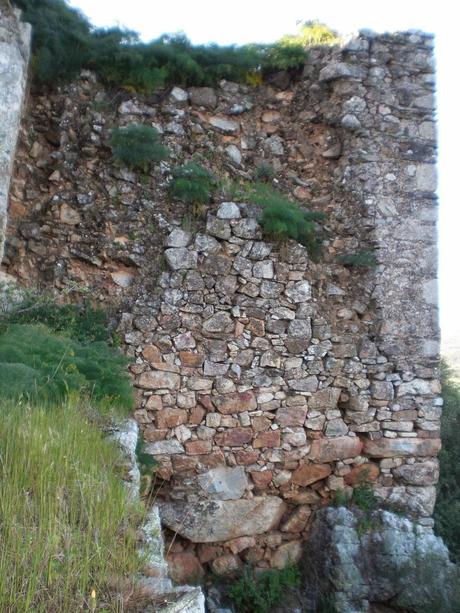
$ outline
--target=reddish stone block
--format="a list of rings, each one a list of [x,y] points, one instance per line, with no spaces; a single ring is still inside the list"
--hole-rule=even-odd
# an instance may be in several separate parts
[[[252,440],[253,432],[251,428],[245,428],[238,427],[234,428],[231,428],[219,433],[215,436],[215,441],[217,445],[222,446],[240,446],[244,444],[248,443]]]
[[[281,436],[279,430],[269,430],[261,433],[254,439],[253,444],[253,448],[262,448],[266,447],[269,448],[280,447],[280,442]]]
[[[209,562],[222,555],[223,551],[222,547],[205,543],[198,546],[198,557],[201,563],[204,564]]]
[[[160,440],[164,440],[169,430],[165,429],[161,430],[153,426],[149,426],[144,430],[143,435],[145,441],[150,442],[156,442]]]
[[[254,471],[250,473],[252,479],[256,487],[261,489],[265,489],[271,483],[273,476],[273,472],[268,470],[266,471]]]
[[[312,511],[310,506],[306,505],[301,505],[296,508],[292,514],[282,525],[280,529],[284,532],[297,533],[301,532],[306,529],[306,524],[311,515]]]
[[[155,470],[155,475],[161,479],[168,481],[171,479],[173,472],[171,461],[169,457],[161,457],[161,458],[157,456],[156,459],[161,463]]]
[[[256,541],[254,537],[248,536],[244,536],[242,537],[236,538],[226,543],[225,546],[229,548],[233,554],[237,554],[246,549],[250,547],[254,547],[256,545]]]
[[[161,410],[163,405],[162,404],[162,400],[161,396],[155,395],[151,395],[148,399],[145,406],[146,409],[154,411]]]
[[[246,330],[252,332],[255,336],[262,337],[265,335],[265,322],[262,320],[254,318],[249,318],[249,320],[247,324],[246,325]]]
[[[376,464],[372,463],[366,463],[355,467],[347,474],[344,476],[344,480],[347,485],[354,487],[357,485],[368,482],[374,482],[378,477],[380,472],[379,468]]]
[[[209,412],[214,412],[215,408],[210,395],[199,395],[197,399],[200,404]]]
[[[181,473],[192,472],[194,471],[199,460],[195,457],[190,457],[182,454],[171,456],[172,466],[175,473]]]
[[[210,452],[212,448],[212,442],[209,440],[197,440],[195,441],[189,441],[185,443],[186,453],[190,455],[197,455],[206,454]]]
[[[304,406],[282,407],[278,410],[276,414],[275,421],[278,425],[283,426],[303,426],[306,418],[308,409],[306,405]]]
[[[171,390],[180,388],[180,376],[176,373],[165,371],[156,370],[152,371],[148,371],[141,374],[137,382],[137,385],[142,388],[150,390],[159,389],[167,389]]]
[[[190,425],[191,424],[199,425],[202,421],[204,418],[206,413],[205,409],[201,406],[197,404],[192,410],[190,414],[189,421]]]
[[[363,445],[361,441],[358,437],[341,436],[332,438],[323,438],[312,441],[311,450],[308,457],[319,462],[331,462],[343,459],[352,458],[360,455]],[[401,439],[405,441],[410,439]],[[393,439],[384,439],[387,440],[395,440]]]
[[[314,504],[316,505],[320,503],[320,498],[318,494],[311,489],[300,492],[298,491],[287,491],[283,494],[283,498],[289,502],[297,505],[310,504]]]
[[[220,451],[215,451],[207,455],[203,456],[199,460],[201,464],[207,468],[215,468],[226,464],[225,457],[223,453],[219,450]]]
[[[203,577],[204,571],[199,559],[192,552],[182,552],[180,553],[168,554],[166,560],[168,564],[169,573],[174,582],[178,584],[182,584],[190,582],[196,582]]]
[[[163,410],[156,413],[156,424],[159,429],[166,428],[173,428],[179,425],[183,424],[187,422],[188,416],[186,411],[181,409],[167,409],[163,409]]]
[[[331,466],[326,464],[322,464],[304,463],[293,473],[292,482],[297,485],[306,486],[329,476],[332,471]]]
[[[149,363],[159,363],[162,361],[162,357],[161,353],[158,348],[154,345],[147,345],[143,348],[142,355]]]
[[[179,354],[181,365],[185,367],[196,368],[200,368],[203,364],[205,355],[200,353],[195,353],[187,351],[180,351]]]
[[[212,571],[219,576],[224,576],[236,574],[242,567],[242,563],[238,556],[228,554],[219,557],[213,560],[211,564]]]
[[[271,425],[271,420],[266,417],[262,416],[256,416],[251,419],[251,423],[254,431],[257,432],[261,432],[265,431],[269,429]]]
[[[257,451],[249,449],[239,450],[234,452],[235,458],[238,465],[248,465],[253,464],[260,458],[260,453]]]
[[[250,391],[240,393],[236,392],[225,394],[218,396],[214,399],[214,403],[218,411],[223,414],[231,414],[251,410],[255,410],[257,407],[257,402],[254,393]]]

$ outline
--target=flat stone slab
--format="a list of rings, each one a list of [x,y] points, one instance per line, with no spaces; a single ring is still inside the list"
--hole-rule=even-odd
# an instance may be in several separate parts
[[[164,502],[159,504],[161,520],[167,527],[195,543],[221,542],[244,536],[251,536],[265,533],[276,527],[285,511],[286,506],[280,497],[273,496],[255,497],[249,500],[244,499],[223,501],[201,501],[194,503],[178,503]]]
[[[387,458],[405,456],[436,456],[441,447],[441,439],[438,438],[434,439],[398,438],[391,439],[387,438],[383,438],[373,441],[365,439],[364,443],[363,454],[368,457]]]
[[[318,462],[325,463],[331,462],[343,459],[352,458],[360,455],[363,446],[361,441],[358,437],[340,436],[342,437],[316,439],[312,443],[311,450],[308,456],[309,458]]]

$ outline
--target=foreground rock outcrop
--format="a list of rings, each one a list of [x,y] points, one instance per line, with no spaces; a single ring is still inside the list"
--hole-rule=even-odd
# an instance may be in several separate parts
[[[135,610],[142,610],[142,613],[204,613],[204,595],[201,588],[184,585],[175,586],[169,576],[170,572],[165,557],[164,542],[158,508],[155,504],[146,514],[140,530],[141,543],[140,552],[145,558],[145,576],[132,578],[132,586],[139,594],[139,600],[143,600],[144,604]],[[135,420],[129,419],[113,427],[111,431],[111,436],[121,448],[123,454],[125,471],[124,480],[128,496],[133,500],[139,497],[140,475],[136,454],[139,432],[139,427]]]
[[[340,507],[326,509],[318,512],[312,525],[311,537],[306,546],[301,563],[304,584],[302,588],[303,611],[316,611],[327,602],[339,613],[365,613],[376,610],[377,605],[387,605],[390,611],[427,611],[458,612],[460,600],[460,575],[457,567],[450,562],[448,551],[442,540],[434,535],[431,528],[421,526],[408,518],[383,510],[373,512],[370,516],[360,511]]]

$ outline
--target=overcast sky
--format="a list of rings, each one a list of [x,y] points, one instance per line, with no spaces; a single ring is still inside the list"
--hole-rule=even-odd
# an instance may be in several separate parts
[[[81,9],[95,26],[120,25],[137,31],[145,42],[166,33],[183,31],[195,44],[213,42],[223,44],[273,41],[287,33],[296,33],[299,22],[317,19],[344,34],[367,28],[377,31],[393,31],[419,28],[436,34],[437,94],[440,151],[439,160],[440,230],[440,263],[441,321],[443,335],[460,338],[460,316],[457,312],[460,304],[459,258],[457,245],[460,241],[460,217],[457,193],[458,187],[455,175],[460,175],[460,162],[458,151],[460,132],[457,114],[459,85],[458,18],[454,13],[455,3],[448,0],[429,1],[401,0],[387,0],[383,2],[368,0],[317,0],[313,4],[303,0],[268,1],[264,0],[235,0],[223,2],[218,0],[164,0],[157,2],[149,0],[69,0],[70,5]]]

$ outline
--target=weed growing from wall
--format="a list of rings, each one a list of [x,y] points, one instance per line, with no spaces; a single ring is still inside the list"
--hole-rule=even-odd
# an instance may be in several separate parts
[[[366,268],[370,269],[376,267],[378,262],[375,255],[371,252],[367,250],[362,250],[355,253],[343,255],[338,257],[338,261],[343,264],[347,266],[358,268]]]
[[[114,159],[120,163],[131,169],[137,170],[141,170],[146,173],[150,164],[158,162],[165,159],[169,156],[169,150],[160,143],[160,136],[157,130],[150,126],[138,124],[132,124],[126,127],[118,128],[113,129],[109,143]]]
[[[312,258],[318,258],[321,247],[321,233],[317,221],[326,219],[323,213],[309,211],[290,200],[280,192],[265,184],[257,183],[250,190],[250,198],[252,202],[261,206],[262,210],[259,222],[265,234],[276,241],[283,242],[288,239],[292,239],[304,245]]]
[[[251,568],[246,568],[241,576],[232,585],[227,592],[228,596],[234,603],[238,613],[266,613],[273,610],[276,606],[280,604],[288,589],[298,587],[300,583],[300,575],[297,566],[289,566],[281,570],[271,570],[256,572]]]
[[[214,177],[211,172],[201,165],[191,162],[173,169],[173,178],[169,186],[169,193],[171,197],[179,200],[190,206],[192,212],[195,216],[199,216],[203,213],[205,205],[209,203],[214,186],[216,182]]]
[[[255,169],[253,175],[255,181],[263,183],[271,183],[275,176],[275,171],[273,167],[266,162],[261,162]]]

